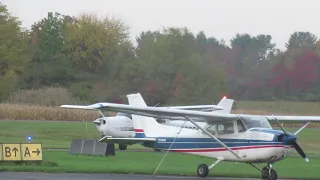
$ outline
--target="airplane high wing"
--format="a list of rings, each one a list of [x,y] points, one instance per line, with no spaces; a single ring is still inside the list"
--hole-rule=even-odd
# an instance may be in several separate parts
[[[78,105],[62,105],[59,107],[66,108],[74,109],[95,110],[102,110],[120,112],[145,116],[159,118],[168,118],[166,119],[175,118],[182,118],[186,116],[190,117],[199,118],[226,118],[230,120],[238,117],[233,114],[220,114],[211,112],[207,112],[188,110],[184,110],[171,108],[157,107],[143,107],[123,104],[107,103],[97,103],[90,105],[86,106]]]
[[[159,107],[145,107],[129,105],[124,104],[106,103],[98,103],[86,106],[76,105],[63,105],[59,107],[66,108],[76,109],[97,110],[105,110],[109,111],[122,112],[139,115],[157,118],[166,118],[168,119],[173,118],[177,118],[181,120],[180,118],[200,118],[204,121],[211,122],[224,120],[222,121],[231,121],[236,119],[255,116],[264,117],[270,120],[282,121],[305,122],[320,122],[320,116],[270,116],[260,115],[238,114],[224,114],[212,112],[207,112],[187,110],[176,109]]]
[[[156,107],[158,108],[173,109],[190,110],[207,111],[219,110],[223,110],[225,108],[217,105],[191,105],[189,106],[174,106]],[[73,109],[93,110],[97,110],[98,111],[103,110],[107,110],[109,109],[104,106],[106,104],[110,104],[114,105],[116,103],[95,103],[97,104],[87,105],[88,106],[82,105],[63,105],[59,107],[61,107]],[[102,106],[99,105],[103,104],[102,105]]]

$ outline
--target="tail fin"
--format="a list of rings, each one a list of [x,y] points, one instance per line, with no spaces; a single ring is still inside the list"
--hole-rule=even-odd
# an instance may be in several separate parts
[[[136,134],[136,138],[144,138],[146,137],[151,133],[150,130],[156,130],[159,125],[159,124],[154,118],[150,117],[143,116],[137,115],[132,114],[132,117],[134,129]],[[136,93],[138,94],[131,94],[127,95],[129,105],[140,106],[147,107],[147,105],[142,97],[140,93]]]
[[[213,112],[221,113],[226,114],[230,114],[232,109],[234,100],[232,99],[228,99],[225,97],[223,97],[217,105],[218,106],[220,106],[224,108],[225,109],[219,110],[214,110]]]

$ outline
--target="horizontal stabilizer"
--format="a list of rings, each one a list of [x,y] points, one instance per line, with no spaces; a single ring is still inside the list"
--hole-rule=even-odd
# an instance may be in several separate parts
[[[111,143],[126,144],[135,144],[141,142],[154,142],[157,140],[154,138],[116,138],[104,137],[100,139],[99,142]]]
[[[61,105],[60,107],[68,109],[76,109],[91,110],[99,110],[99,107],[95,104],[93,105]]]

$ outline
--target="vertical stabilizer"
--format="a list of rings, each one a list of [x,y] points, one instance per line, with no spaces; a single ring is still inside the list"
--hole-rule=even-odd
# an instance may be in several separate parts
[[[225,109],[219,110],[214,110],[213,112],[217,113],[230,114],[232,109],[234,100],[232,99],[228,99],[225,97],[223,97],[217,105],[218,106],[220,106],[224,108]]]
[[[136,115],[132,114],[132,116],[133,124],[137,139],[138,138],[142,138],[148,136],[152,130],[157,130],[159,126],[158,122],[153,118],[151,117]],[[138,94],[131,94],[127,95],[129,105],[140,106],[147,107],[147,105],[142,97],[140,93],[136,93]]]

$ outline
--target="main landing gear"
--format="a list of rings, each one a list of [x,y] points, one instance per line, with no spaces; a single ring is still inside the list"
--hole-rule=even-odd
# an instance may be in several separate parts
[[[221,159],[219,159],[210,166],[209,167],[205,164],[200,164],[197,169],[197,176],[201,177],[205,177],[208,176],[209,172],[209,169],[213,168],[213,167],[223,160],[224,159],[219,158]]]
[[[271,180],[277,180],[278,178],[277,172],[272,168],[272,164],[269,164],[262,169],[262,170],[260,169],[256,166],[252,164],[249,164],[252,166],[260,171],[261,171],[261,177],[262,179]]]
[[[127,149],[127,145],[125,144],[119,144],[119,150],[126,150]]]

